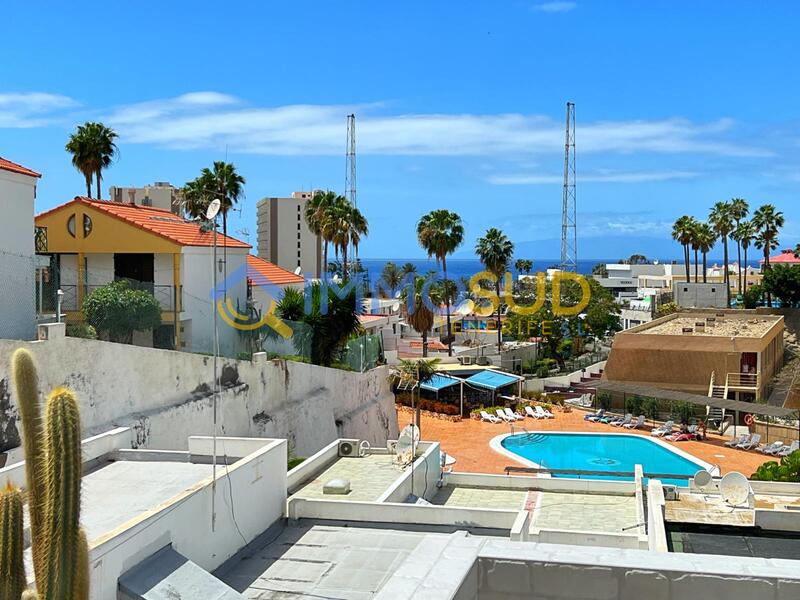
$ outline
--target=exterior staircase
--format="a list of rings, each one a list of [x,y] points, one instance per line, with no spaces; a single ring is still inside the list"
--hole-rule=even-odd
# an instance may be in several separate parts
[[[725,409],[706,405],[706,422],[710,426],[714,427],[721,431],[725,422]],[[723,399],[727,398],[728,392],[727,377],[724,385],[720,385],[715,382],[715,374],[712,370],[707,397]]]

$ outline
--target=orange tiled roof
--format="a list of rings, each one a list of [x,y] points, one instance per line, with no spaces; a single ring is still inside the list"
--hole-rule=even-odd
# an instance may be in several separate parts
[[[33,177],[41,178],[41,174],[34,171],[23,166],[8,160],[4,158],[0,157],[0,169]]]
[[[147,231],[170,240],[184,246],[212,246],[214,237],[212,231],[202,231],[199,223],[187,220],[164,209],[102,200],[91,199],[77,196],[74,200],[38,215],[38,217],[48,214],[74,203],[83,204],[102,211],[114,217]],[[249,244],[228,236],[217,233],[217,246],[225,245],[230,248],[251,248]]]
[[[277,285],[304,283],[303,276],[295,274],[259,257],[249,254],[247,257],[247,276],[257,285],[266,285],[270,284]]]

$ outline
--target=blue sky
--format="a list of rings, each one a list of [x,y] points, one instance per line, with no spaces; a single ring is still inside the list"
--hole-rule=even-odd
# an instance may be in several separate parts
[[[260,198],[313,188],[344,189],[346,114],[357,113],[358,202],[372,229],[360,252],[363,257],[420,257],[413,226],[426,210],[445,207],[460,212],[466,224],[467,255],[487,226],[501,227],[530,258],[551,258],[558,253],[565,101],[577,103],[579,258],[612,258],[638,251],[663,258],[680,257],[680,249],[667,244],[671,222],[683,212],[703,217],[715,201],[741,195],[753,205],[775,202],[788,218],[781,245],[792,246],[800,239],[800,156],[799,5],[793,2],[760,3],[455,1],[386,3],[357,1],[92,3],[76,1],[61,7],[6,0],[0,35],[0,155],[43,172],[36,210],[46,209],[82,193],[83,184],[63,148],[70,130],[87,119],[99,119],[119,131],[120,158],[105,175],[104,195],[109,185],[144,185],[160,179],[182,184],[211,162],[227,156],[247,179],[246,198],[232,219],[231,231],[247,229],[255,245],[255,204]]]

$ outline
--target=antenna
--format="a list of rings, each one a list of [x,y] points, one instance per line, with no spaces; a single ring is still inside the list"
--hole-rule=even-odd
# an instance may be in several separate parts
[[[353,207],[357,207],[356,170],[356,150],[355,127],[355,114],[351,114],[347,116],[346,164],[345,185],[345,197],[349,200]],[[353,247],[349,247],[347,252],[354,259],[358,259]]]
[[[214,198],[208,205],[205,215],[207,220],[213,221],[213,245],[212,262],[213,284],[212,298],[213,328],[213,386],[212,401],[213,423],[212,456],[212,497],[211,526],[212,532],[215,532],[216,512],[216,486],[217,454],[216,450],[217,434],[218,379],[217,375],[218,369],[219,341],[217,315],[217,232],[216,218],[221,208],[221,202],[219,198]]]
[[[561,255],[559,268],[564,271],[577,271],[577,238],[576,215],[576,169],[575,146],[575,104],[567,101],[566,110],[566,124],[562,218]]]

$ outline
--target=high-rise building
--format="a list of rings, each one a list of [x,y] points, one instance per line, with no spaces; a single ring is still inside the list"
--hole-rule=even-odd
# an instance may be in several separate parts
[[[109,190],[109,197],[111,201],[153,207],[171,211],[175,214],[181,214],[181,190],[167,182],[155,182],[151,185],[140,187],[123,187],[111,186]]]
[[[258,256],[290,271],[296,271],[299,267],[303,275],[318,279],[322,273],[322,239],[308,228],[304,215],[306,203],[311,200],[314,192],[293,192],[290,198],[267,197],[257,203],[257,226]]]

